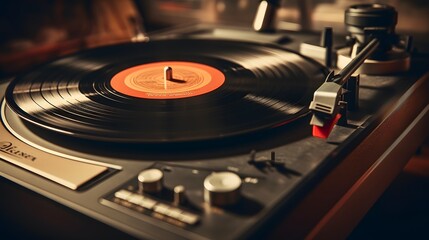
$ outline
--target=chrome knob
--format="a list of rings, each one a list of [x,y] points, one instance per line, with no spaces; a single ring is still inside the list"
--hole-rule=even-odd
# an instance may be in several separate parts
[[[219,172],[217,173],[213,173],[206,177],[204,181],[204,201],[214,206],[225,206],[232,205],[238,202],[240,196],[241,178],[237,174],[230,172]]]
[[[161,192],[163,187],[163,173],[161,170],[157,169],[148,169],[141,171],[138,176],[139,191],[142,192],[150,193],[154,193]]]
[[[173,192],[173,205],[178,206],[184,204],[186,201],[186,190],[184,186],[182,185],[178,185],[174,187]]]

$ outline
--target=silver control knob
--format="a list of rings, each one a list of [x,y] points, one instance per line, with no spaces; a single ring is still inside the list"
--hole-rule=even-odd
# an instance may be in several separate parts
[[[163,187],[163,173],[161,170],[157,169],[148,169],[141,171],[138,176],[139,191],[142,192],[150,193],[154,193],[161,192]]]
[[[219,172],[217,173],[213,173],[206,177],[204,181],[204,200],[211,205],[218,206],[225,206],[232,205],[238,202],[240,198],[240,192],[239,192],[241,185],[241,178],[237,174],[230,172]]]
[[[176,207],[177,206],[184,204],[186,201],[186,193],[185,195],[186,190],[184,186],[182,185],[177,185],[179,186],[175,186],[173,190],[173,203]]]

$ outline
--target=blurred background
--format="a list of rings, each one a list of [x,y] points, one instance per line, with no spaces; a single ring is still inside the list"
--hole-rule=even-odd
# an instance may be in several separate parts
[[[64,0],[7,0],[2,2],[0,10],[0,76],[12,74],[26,69],[32,65],[47,61],[52,58],[82,49],[119,42],[128,41],[139,32],[144,31],[150,32],[204,23],[225,26],[250,28],[258,6],[259,0],[208,0],[204,1],[196,0],[95,0],[91,1],[81,0],[68,1]],[[278,31],[318,31],[326,27],[333,27],[336,34],[344,34],[344,11],[350,4],[382,2],[389,4],[395,7],[399,13],[397,32],[414,35],[417,42],[425,42],[429,37],[429,1],[421,0],[414,0],[402,1],[397,0],[375,1],[340,0],[278,0],[279,9],[276,16],[274,25]],[[426,44],[420,43],[424,48]]]

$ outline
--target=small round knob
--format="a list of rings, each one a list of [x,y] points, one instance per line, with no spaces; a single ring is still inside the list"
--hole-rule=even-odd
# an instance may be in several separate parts
[[[138,176],[139,189],[141,192],[152,193],[156,193],[162,191],[163,185],[163,173],[161,170],[157,169],[148,169],[141,171]]]
[[[178,185],[174,187],[173,192],[174,193],[173,198],[173,203],[176,207],[177,206],[184,204],[186,201],[186,193],[185,195],[186,190],[184,186],[182,185]]]
[[[241,181],[240,177],[236,174],[231,172],[219,172],[217,173],[213,173],[206,177],[204,181],[204,200],[211,205],[220,206],[225,206],[232,205],[238,202],[240,195],[239,191],[241,186]]]

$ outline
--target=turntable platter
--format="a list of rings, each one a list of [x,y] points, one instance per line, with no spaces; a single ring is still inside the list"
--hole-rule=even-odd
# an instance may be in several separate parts
[[[322,66],[298,54],[273,45],[266,45],[233,41],[188,40],[163,40],[144,43],[130,43],[93,49],[59,59],[16,78],[9,86],[6,92],[6,104],[27,123],[58,133],[86,139],[114,142],[146,142],[150,143],[210,140],[254,132],[284,124],[308,113],[307,107],[315,90],[324,80],[326,71]]]

